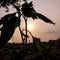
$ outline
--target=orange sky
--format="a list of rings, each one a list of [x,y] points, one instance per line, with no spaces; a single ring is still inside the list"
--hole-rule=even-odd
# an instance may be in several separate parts
[[[60,0],[28,0],[28,1],[33,1],[34,7],[36,11],[46,16],[47,17],[57,24],[54,26],[54,25],[49,24],[42,21],[43,20],[37,19],[37,20],[32,20],[31,18],[30,19],[28,19],[28,23],[33,23],[34,24],[34,29],[33,30],[31,30],[32,34],[35,36],[41,38],[42,41],[47,41],[51,39],[56,39],[60,37],[60,27],[59,26],[60,26]],[[18,28],[16,30],[11,40],[12,42],[18,42],[19,41],[20,42],[20,34]],[[3,8],[2,9],[0,9],[0,17],[7,13],[4,12]],[[10,6],[10,12],[14,12],[15,10],[12,9]],[[22,20],[22,23],[23,23],[23,20]],[[13,11],[12,10],[13,10]],[[3,13],[2,12],[3,12]],[[23,25],[23,24],[22,24]]]

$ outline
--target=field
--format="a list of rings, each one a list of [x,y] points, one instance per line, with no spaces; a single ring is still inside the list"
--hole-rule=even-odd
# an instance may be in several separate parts
[[[32,43],[27,44],[27,52],[25,49],[24,51],[25,47],[24,48],[23,50],[22,43],[8,43],[1,49],[0,50],[0,60],[60,60],[60,39],[55,39],[57,40],[50,40],[47,42],[42,42],[39,40],[37,40]]]

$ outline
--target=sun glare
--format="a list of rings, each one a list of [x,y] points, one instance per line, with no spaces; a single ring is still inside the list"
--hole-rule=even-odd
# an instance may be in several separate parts
[[[27,28],[29,29],[27,30],[33,30],[34,29],[34,25],[32,24],[28,24]]]

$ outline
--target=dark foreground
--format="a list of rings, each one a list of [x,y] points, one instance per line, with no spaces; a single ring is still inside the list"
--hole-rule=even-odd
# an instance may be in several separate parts
[[[27,46],[27,52],[25,51],[23,51],[21,42],[20,44],[14,43],[7,43],[6,46],[5,46],[1,49],[0,50],[0,60],[60,60],[60,39],[56,39],[58,40],[52,40],[54,41],[51,40],[47,42],[43,42],[39,41],[38,40],[33,43],[29,43]]]

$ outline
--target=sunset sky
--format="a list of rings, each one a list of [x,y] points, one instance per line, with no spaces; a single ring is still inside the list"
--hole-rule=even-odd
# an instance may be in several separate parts
[[[33,35],[33,36],[37,37],[41,39],[41,41],[47,41],[51,39],[55,39],[60,38],[60,26],[59,28],[60,24],[60,0],[28,0],[28,2],[32,1],[34,6],[33,6],[37,12],[42,14],[49,18],[50,19],[57,24],[55,25],[51,25],[53,24],[46,23],[40,19],[34,20],[31,19],[33,18],[29,18],[28,21],[28,26],[30,23],[33,27],[30,29],[29,30]],[[20,42],[21,41],[20,34],[18,28],[15,30],[15,32],[10,42]],[[5,11],[5,9],[4,8],[0,8],[0,18],[6,14]],[[12,9],[10,6],[10,12],[13,12],[15,11],[13,7]],[[24,22],[24,21],[22,18],[22,27]],[[14,11],[12,11],[12,10],[13,10]]]

